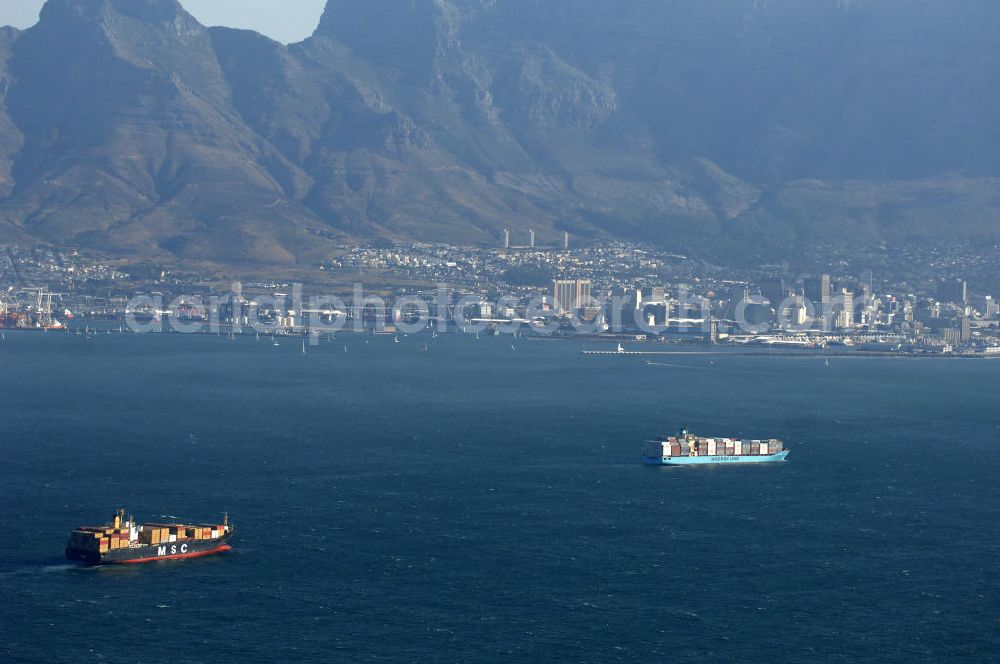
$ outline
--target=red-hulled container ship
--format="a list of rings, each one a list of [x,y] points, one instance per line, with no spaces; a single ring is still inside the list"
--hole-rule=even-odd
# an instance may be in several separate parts
[[[235,530],[225,514],[221,524],[207,524],[189,525],[174,523],[149,523],[137,524],[132,516],[126,518],[124,509],[117,511],[111,523],[103,526],[80,527],[72,531],[65,552],[67,558],[89,565],[131,564],[198,557],[229,551]]]

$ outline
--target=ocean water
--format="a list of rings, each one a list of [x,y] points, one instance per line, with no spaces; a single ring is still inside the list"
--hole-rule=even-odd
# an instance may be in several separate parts
[[[49,662],[308,661],[434,662],[995,661],[1000,654],[1000,361],[806,358],[721,355],[642,359],[582,357],[579,343],[519,340],[441,334],[421,353],[422,338],[340,336],[301,355],[299,342],[174,335],[84,336],[6,332],[0,356],[0,660]],[[103,522],[121,505],[142,520],[215,520],[227,509],[240,531],[233,553],[208,558],[123,568],[82,569],[64,563],[62,549],[72,526]],[[755,467],[651,468],[638,463],[642,441],[683,424],[702,434],[783,438],[792,451],[787,463]]]

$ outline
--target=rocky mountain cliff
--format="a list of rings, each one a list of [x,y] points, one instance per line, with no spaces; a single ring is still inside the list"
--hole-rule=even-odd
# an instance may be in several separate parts
[[[1000,237],[1000,14],[993,0],[519,0],[331,0],[313,37],[287,47],[252,32],[202,27],[174,0],[48,0],[38,25],[26,31],[0,30],[0,240],[99,248],[131,256],[210,260],[222,263],[289,263],[314,261],[339,242],[373,238],[495,243],[506,226],[515,234],[533,227],[544,241],[565,230],[584,237],[621,237],[722,252],[744,252],[748,242],[780,252],[813,242],[969,240]]]

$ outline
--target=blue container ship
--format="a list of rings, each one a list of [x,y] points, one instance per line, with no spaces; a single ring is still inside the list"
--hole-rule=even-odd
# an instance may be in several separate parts
[[[649,465],[693,465],[747,463],[768,463],[785,461],[790,451],[784,448],[784,443],[777,439],[753,439],[711,438],[692,435],[685,427],[681,429],[677,435],[647,442],[643,450],[644,462]]]

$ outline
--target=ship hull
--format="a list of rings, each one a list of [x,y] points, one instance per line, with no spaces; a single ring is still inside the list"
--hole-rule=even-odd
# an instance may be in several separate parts
[[[789,453],[789,449],[772,455],[710,456],[647,457],[644,460],[647,465],[700,465],[762,463],[784,462]]]
[[[94,551],[66,548],[66,557],[90,566],[105,565],[123,565],[201,557],[226,552],[232,549],[230,542],[232,533],[223,537],[207,540],[183,540],[176,542],[123,549],[117,549],[102,553]]]

